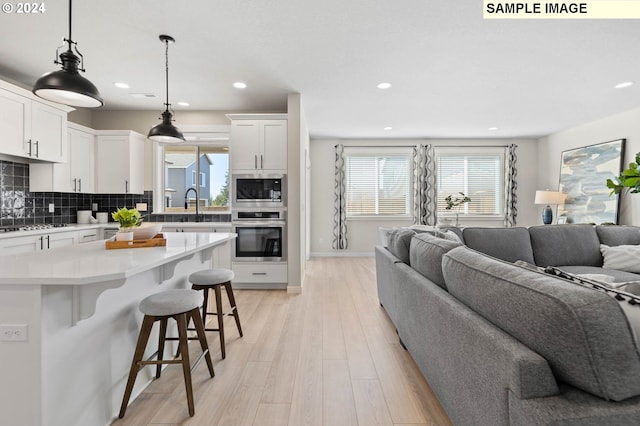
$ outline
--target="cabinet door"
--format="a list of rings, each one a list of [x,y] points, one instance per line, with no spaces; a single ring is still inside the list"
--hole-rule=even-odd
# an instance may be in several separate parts
[[[67,177],[69,184],[73,191],[83,193],[91,193],[95,192],[94,176],[95,164],[95,139],[93,135],[85,132],[73,129],[69,129],[69,166],[70,171]]]
[[[261,152],[259,162],[259,168],[266,170],[287,170],[287,120],[264,120],[260,122],[261,138]]]
[[[239,120],[232,122],[230,136],[230,168],[233,170],[255,170],[259,168],[260,152],[260,126],[258,120]]]
[[[22,237],[2,239],[0,241],[0,255],[4,255],[19,254],[35,252],[35,251],[40,250],[40,237],[29,236],[27,237]]]
[[[130,177],[129,139],[128,136],[98,136],[96,148],[96,188],[98,193],[119,194],[129,193]]]
[[[96,192],[114,194],[144,194],[144,136],[130,131],[119,135],[98,135],[96,141]]]
[[[146,137],[137,133],[132,133],[129,137],[129,163],[130,167],[129,172],[129,185],[128,192],[134,194],[143,194],[144,192],[145,151],[145,143]]]
[[[30,130],[26,124],[30,120],[31,108],[29,99],[23,97],[7,91],[0,90],[0,129],[2,129],[2,141],[0,150],[2,154],[12,155],[22,157],[28,157],[27,143]]]
[[[32,148],[31,157],[43,160],[57,162],[67,162],[67,113],[47,105],[32,100],[31,105],[31,134]]]
[[[78,239],[78,233],[74,231],[71,232],[64,232],[49,234],[44,236],[44,240],[45,238],[43,249],[51,249],[61,247],[70,246],[76,244]]]

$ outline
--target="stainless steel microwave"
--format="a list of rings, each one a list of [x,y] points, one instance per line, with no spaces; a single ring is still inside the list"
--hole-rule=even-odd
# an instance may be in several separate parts
[[[243,174],[234,174],[232,177],[232,184],[231,188],[232,194],[232,208],[238,208],[269,207],[286,207],[286,175],[282,174],[259,175]]]

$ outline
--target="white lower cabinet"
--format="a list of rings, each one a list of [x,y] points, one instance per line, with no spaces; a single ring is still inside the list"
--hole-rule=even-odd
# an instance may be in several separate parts
[[[287,283],[287,264],[279,262],[275,263],[263,262],[233,262],[232,267],[235,276],[234,278],[234,282],[241,283]]]
[[[75,230],[68,232],[63,232],[47,234],[26,236],[11,238],[0,239],[0,255],[5,255],[27,253],[52,249],[54,248],[75,245],[78,241],[78,234]]]

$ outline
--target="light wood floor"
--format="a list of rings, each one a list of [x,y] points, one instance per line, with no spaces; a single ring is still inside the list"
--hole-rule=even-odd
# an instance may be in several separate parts
[[[221,360],[217,333],[207,333],[214,363],[215,377],[210,379],[203,361],[193,373],[195,416],[189,418],[181,368],[172,364],[129,407],[123,420],[114,421],[113,425],[230,425],[281,426],[324,425],[328,426],[415,425],[450,425],[448,418],[410,356],[400,345],[392,324],[377,300],[374,258],[316,258],[308,262],[303,294],[295,295],[280,291],[235,290],[244,336],[240,339],[232,317],[225,317],[227,359]],[[190,345],[193,358],[200,353],[193,341]]]

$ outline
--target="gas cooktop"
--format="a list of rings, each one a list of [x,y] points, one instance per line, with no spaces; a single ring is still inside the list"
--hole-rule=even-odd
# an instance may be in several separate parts
[[[68,224],[30,224],[28,225],[18,225],[0,226],[0,233],[20,231],[45,230],[53,228],[66,227]]]

